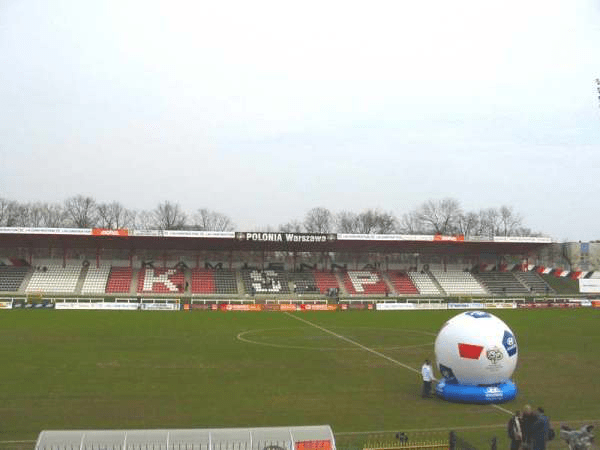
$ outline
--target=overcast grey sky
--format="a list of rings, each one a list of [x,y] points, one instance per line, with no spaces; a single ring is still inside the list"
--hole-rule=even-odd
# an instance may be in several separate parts
[[[456,198],[467,211],[510,204],[525,218],[525,225],[558,239],[585,240],[600,239],[600,106],[595,79],[600,77],[600,4],[599,0],[463,1],[237,1],[58,1],[0,0],[0,196],[19,201],[59,201],[76,194],[91,195],[99,201],[117,200],[132,209],[152,209],[163,200],[177,201],[188,212],[204,206],[230,216],[240,230],[248,231],[301,218],[308,209],[321,206],[337,211],[377,208],[400,216],[429,199]]]

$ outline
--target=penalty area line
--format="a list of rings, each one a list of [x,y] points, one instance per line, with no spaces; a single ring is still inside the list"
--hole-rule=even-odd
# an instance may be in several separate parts
[[[288,312],[285,312],[286,315],[294,319],[318,329],[335,337],[358,347],[368,352],[385,359],[395,364],[411,371],[420,375],[420,371],[412,367],[398,361],[386,355],[348,338],[325,328],[302,318],[296,316]],[[495,404],[491,404],[489,405],[509,415],[514,415],[511,411]]]

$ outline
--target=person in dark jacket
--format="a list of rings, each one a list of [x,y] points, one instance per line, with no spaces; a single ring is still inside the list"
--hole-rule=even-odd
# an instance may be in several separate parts
[[[526,449],[530,449],[531,447],[532,434],[533,424],[536,419],[536,417],[530,405],[525,405],[523,409],[522,420],[521,419],[523,441],[522,442],[522,448]]]
[[[540,414],[538,409],[538,411],[533,412],[534,422],[533,420],[531,431],[531,440],[530,438],[531,446],[531,450],[545,450],[548,436],[549,425],[546,415]]]
[[[545,425],[546,437],[546,441],[550,440],[554,437],[551,437],[551,426],[549,418],[545,415],[544,409],[542,407],[538,407],[537,409],[538,415],[539,418],[543,421]]]

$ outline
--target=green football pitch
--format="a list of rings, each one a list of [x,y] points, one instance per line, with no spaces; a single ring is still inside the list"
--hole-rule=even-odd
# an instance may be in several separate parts
[[[578,426],[589,422],[600,426],[600,399],[597,384],[600,379],[600,310],[585,308],[562,310],[501,310],[493,311],[513,329],[519,345],[519,362],[513,378],[520,391],[515,401],[496,406],[456,404],[420,397],[421,378],[417,372],[425,357],[433,358],[433,341],[442,324],[460,311],[425,311],[395,312],[363,311],[317,312],[123,312],[22,310],[0,312],[0,449],[16,445],[31,448],[41,429],[112,429],[257,427],[331,424],[339,448],[359,448],[367,442],[391,441],[396,432],[405,432],[415,440],[445,437],[451,429],[478,448],[488,448],[491,437],[498,437],[498,448],[507,448],[505,425],[511,412],[527,404],[544,407],[556,428],[562,423]],[[555,440],[549,448],[566,448]]]

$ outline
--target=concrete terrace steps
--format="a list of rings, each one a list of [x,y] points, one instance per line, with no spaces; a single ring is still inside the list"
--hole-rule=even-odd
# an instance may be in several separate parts
[[[75,294],[77,294],[81,295],[83,286],[89,270],[89,266],[87,265],[82,265],[82,267],[75,288]]]

